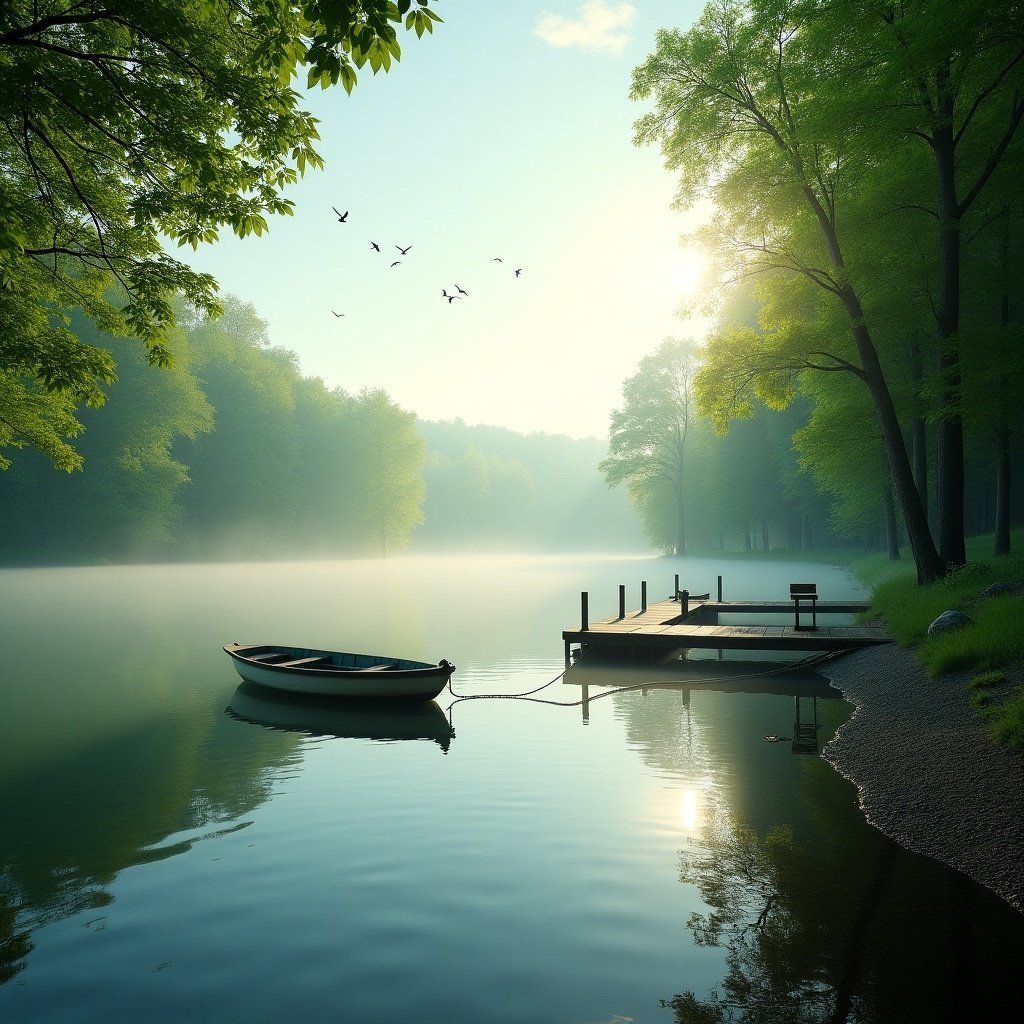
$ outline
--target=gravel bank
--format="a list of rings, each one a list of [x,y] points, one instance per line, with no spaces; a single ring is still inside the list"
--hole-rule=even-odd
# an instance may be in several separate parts
[[[930,680],[911,651],[890,644],[846,655],[820,669],[857,709],[822,754],[842,775],[857,784],[861,806],[869,822],[904,847],[946,863],[997,893],[1024,914],[1024,758],[996,746],[971,702],[965,673]]]

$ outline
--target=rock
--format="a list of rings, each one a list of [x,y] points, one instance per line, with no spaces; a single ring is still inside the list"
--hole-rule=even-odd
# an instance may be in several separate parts
[[[927,632],[929,636],[964,627],[973,624],[973,619],[964,612],[953,610],[946,610],[937,617],[929,626]]]
[[[980,596],[983,598],[988,598],[996,596],[1024,596],[1024,583],[1020,582],[1012,582],[1007,581],[992,583],[982,591]]]

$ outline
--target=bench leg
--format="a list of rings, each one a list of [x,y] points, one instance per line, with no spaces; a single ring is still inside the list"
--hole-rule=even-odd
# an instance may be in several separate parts
[[[794,629],[800,631],[808,631],[817,629],[816,618],[816,599],[794,597]],[[812,615],[812,627],[801,627],[800,622],[800,614],[801,602],[804,600],[810,600]]]

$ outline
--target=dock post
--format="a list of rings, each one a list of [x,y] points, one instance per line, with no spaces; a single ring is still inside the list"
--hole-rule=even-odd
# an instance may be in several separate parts
[[[619,584],[619,618],[622,619],[625,617],[625,585]]]
[[[641,611],[647,611],[647,585],[646,581],[641,581]]]
[[[581,632],[588,631],[589,629],[588,604],[588,592],[581,592]]]
[[[717,599],[720,604],[723,598],[722,580],[722,576],[718,574],[717,581]]]
[[[688,615],[689,591],[684,589],[679,595],[681,616],[685,618]]]
[[[672,600],[679,600],[679,574],[675,574],[674,581],[674,588]]]

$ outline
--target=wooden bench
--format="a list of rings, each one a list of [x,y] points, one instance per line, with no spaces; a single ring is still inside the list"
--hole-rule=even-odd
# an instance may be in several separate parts
[[[313,656],[292,660],[288,660],[277,663],[282,667],[289,667],[310,666],[318,664],[330,663],[330,656]]]
[[[793,627],[797,630],[816,630],[816,602],[818,598],[816,591],[816,583],[790,583],[790,597],[794,603],[795,623]],[[812,626],[801,626],[800,621],[801,603],[809,603],[812,611]]]

